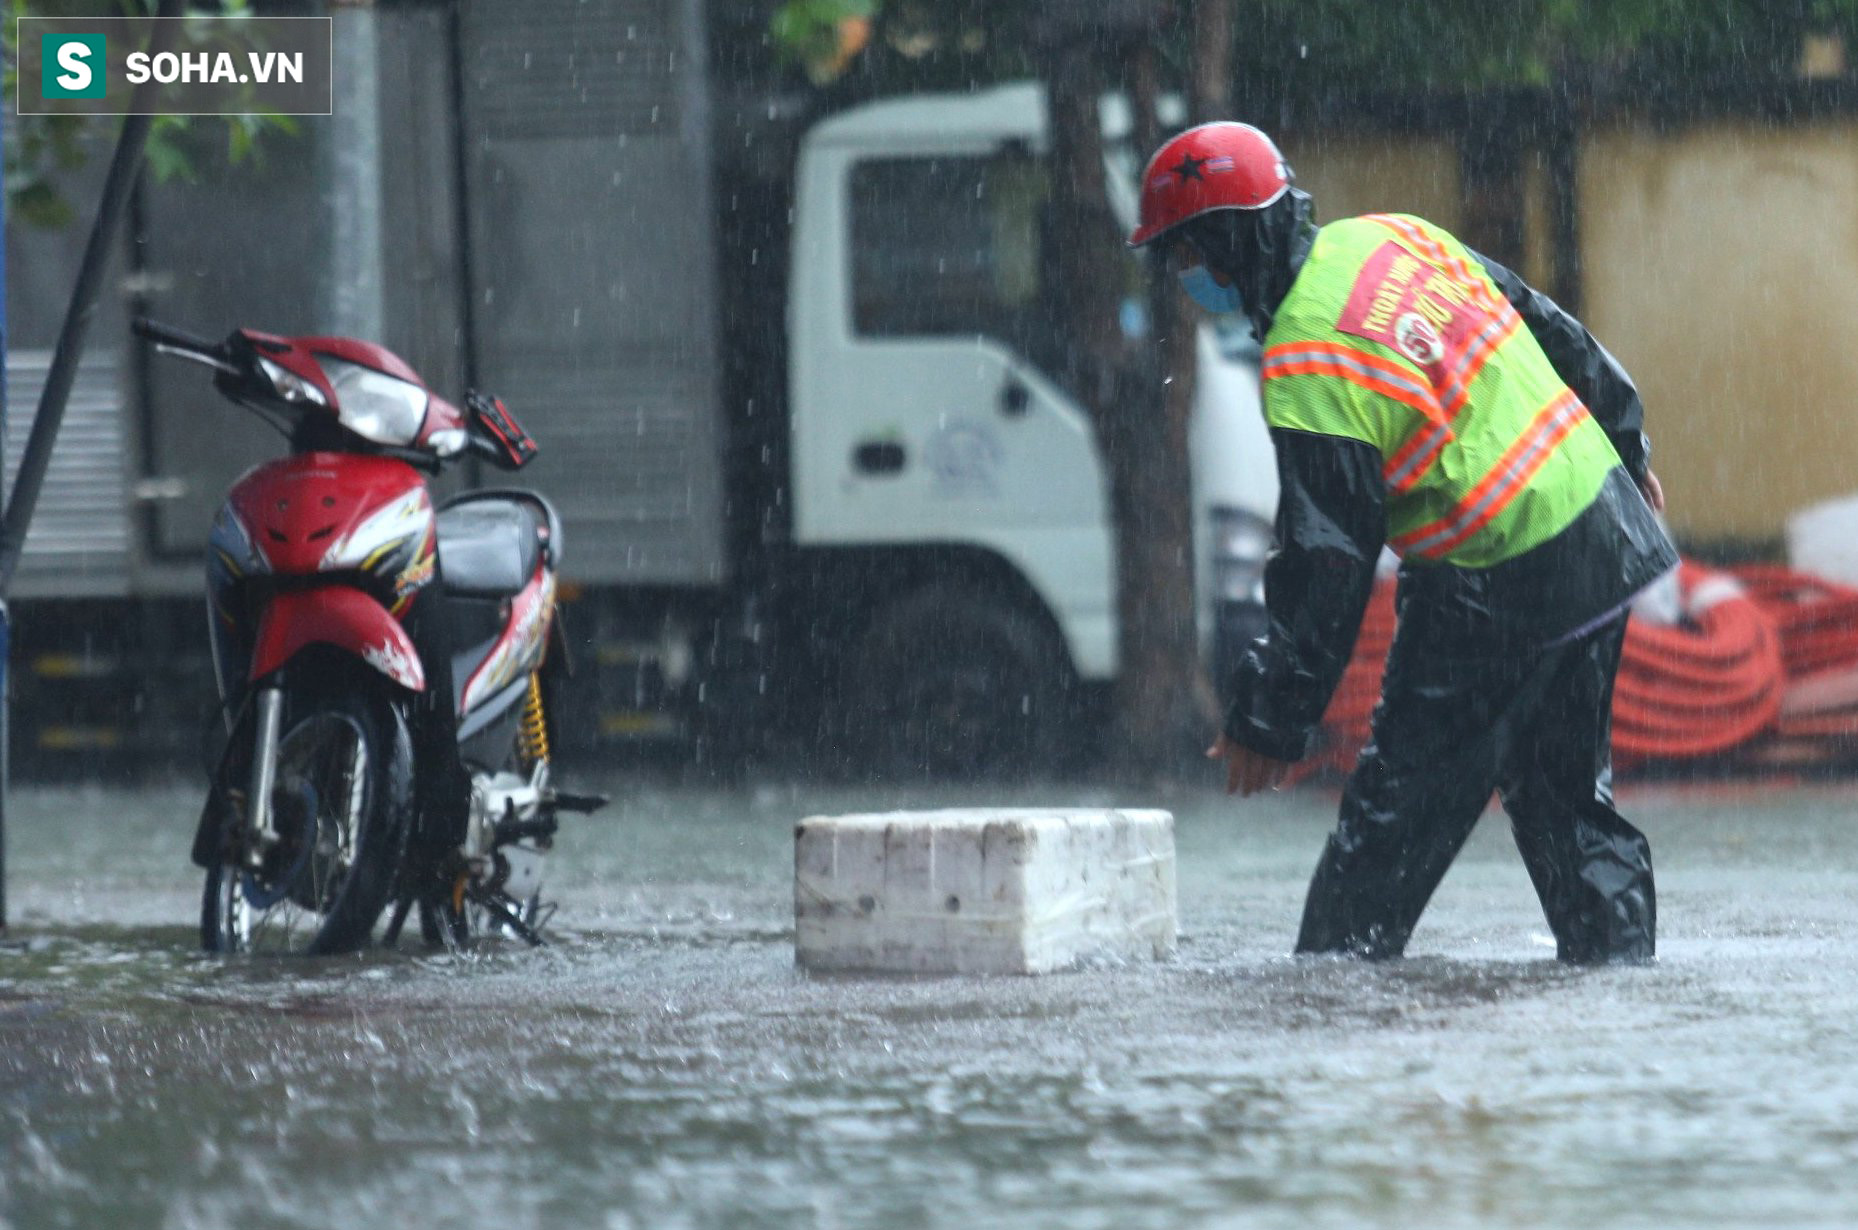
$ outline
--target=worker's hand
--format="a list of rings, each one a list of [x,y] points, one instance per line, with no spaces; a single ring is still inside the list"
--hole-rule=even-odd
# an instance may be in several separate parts
[[[1663,513],[1665,509],[1665,498],[1661,484],[1656,475],[1648,467],[1643,480],[1639,485],[1642,494],[1648,504],[1654,512]]]
[[[1226,761],[1226,793],[1247,797],[1267,787],[1275,789],[1281,785],[1291,766],[1289,762],[1273,759],[1235,742],[1221,732],[1206,754],[1209,759]]]

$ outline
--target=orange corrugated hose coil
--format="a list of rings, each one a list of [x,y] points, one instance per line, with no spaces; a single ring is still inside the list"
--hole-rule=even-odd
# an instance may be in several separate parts
[[[1739,567],[1735,572],[1754,600],[1777,626],[1787,682],[1771,758],[1799,763],[1850,759],[1858,744],[1858,589],[1771,564]]]
[[[1733,572],[1752,598],[1775,622],[1782,641],[1783,661],[1789,678],[1807,676],[1828,669],[1849,667],[1858,661],[1858,589],[1775,565],[1742,565]]]
[[[1732,576],[1685,562],[1679,572],[1682,618],[1666,626],[1638,617],[1629,624],[1616,686],[1614,709],[1614,750],[1623,762],[1690,759],[1718,755],[1750,742],[1770,729],[1780,713],[1784,681],[1780,639],[1770,618]]]

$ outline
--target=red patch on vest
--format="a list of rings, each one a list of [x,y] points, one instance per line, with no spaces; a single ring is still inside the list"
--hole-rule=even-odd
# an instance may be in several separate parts
[[[1416,256],[1391,239],[1377,247],[1364,264],[1336,326],[1338,330],[1388,345],[1428,372],[1435,385],[1442,384],[1442,366],[1448,354],[1461,354],[1491,318],[1474,297],[1474,289]]]

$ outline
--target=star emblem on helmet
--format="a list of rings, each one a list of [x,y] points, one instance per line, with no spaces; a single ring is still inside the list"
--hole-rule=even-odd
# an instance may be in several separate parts
[[[1190,179],[1205,182],[1200,170],[1209,159],[1203,158],[1195,158],[1191,153],[1184,153],[1181,162],[1170,169],[1182,184]]]

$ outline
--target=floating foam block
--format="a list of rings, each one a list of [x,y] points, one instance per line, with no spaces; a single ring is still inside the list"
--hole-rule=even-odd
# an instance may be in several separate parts
[[[1176,937],[1176,881],[1172,815],[1162,810],[963,809],[810,817],[796,827],[796,958],[801,967],[825,971],[986,974],[1048,972],[1092,960],[1156,959],[1172,953]]]

